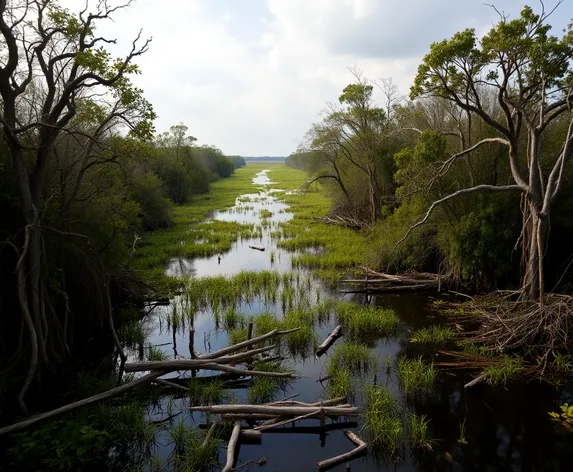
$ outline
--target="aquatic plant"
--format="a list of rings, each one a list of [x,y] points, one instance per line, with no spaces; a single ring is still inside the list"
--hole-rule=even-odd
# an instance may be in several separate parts
[[[338,367],[329,374],[328,383],[326,389],[327,396],[330,398],[344,397],[349,398],[353,397],[355,389],[355,385],[353,381],[351,369],[344,367]]]
[[[409,417],[407,424],[407,427],[411,446],[417,448],[426,448],[429,446],[428,431],[428,427],[429,421],[425,415],[420,415],[414,414]]]
[[[168,355],[164,352],[158,347],[149,343],[146,345],[147,359],[149,361],[163,361],[168,359]]]
[[[431,345],[435,347],[442,346],[453,342],[456,337],[456,333],[451,328],[439,326],[431,326],[431,327],[419,329],[413,332],[409,340],[414,343]]]
[[[522,372],[524,370],[522,358],[515,356],[502,356],[497,362],[484,368],[482,372],[486,377],[487,382],[491,385],[507,385],[508,382],[516,379]]]
[[[370,339],[382,337],[389,337],[393,335],[398,331],[400,324],[398,319],[392,310],[369,305],[360,305],[350,302],[336,302],[336,314],[341,323],[347,328],[351,337],[355,339]]]
[[[459,437],[457,440],[458,443],[462,445],[467,445],[468,443],[466,435],[466,419],[463,420],[465,421],[460,422],[459,425]]]
[[[382,386],[367,385],[364,390],[366,399],[364,419],[364,425],[369,437],[371,444],[376,448],[381,448],[392,454],[403,444],[405,432],[402,422],[402,413],[399,404],[386,387]]]
[[[277,393],[279,391],[284,391],[287,387],[289,383],[289,379],[277,377],[269,377],[255,376],[252,381],[249,390],[249,403],[263,403],[271,401]],[[258,371],[271,372],[288,372],[293,370],[277,363],[259,361],[254,363],[253,368]]]
[[[223,379],[213,379],[205,380],[197,377],[189,379],[187,384],[188,388],[188,396],[191,402],[195,405],[209,405],[219,403],[228,397],[225,394],[226,385]]]
[[[573,431],[573,406],[571,406],[567,403],[560,406],[561,413],[549,412],[549,416],[550,416],[552,420],[557,422],[570,431]]]
[[[377,364],[377,359],[374,353],[371,353],[369,348],[365,345],[352,342],[346,342],[336,346],[329,360],[327,372],[330,377],[339,369],[348,369],[354,373],[365,373],[376,370]]]
[[[406,396],[412,398],[418,396],[424,396],[430,393],[434,384],[436,376],[436,371],[433,365],[425,363],[421,357],[413,359],[403,357],[399,357],[397,364],[397,370],[399,382]]]

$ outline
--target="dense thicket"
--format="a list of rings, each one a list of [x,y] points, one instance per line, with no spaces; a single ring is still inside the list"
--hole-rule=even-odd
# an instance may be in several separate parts
[[[480,40],[473,30],[466,30],[445,41],[433,44],[421,65],[408,101],[398,96],[391,82],[372,83],[354,71],[355,82],[344,88],[337,105],[330,105],[321,121],[311,127],[298,152],[287,158],[287,164],[310,172],[311,182],[320,181],[333,201],[332,212],[372,225],[381,242],[375,256],[379,265],[391,270],[413,269],[438,271],[474,288],[521,287],[525,298],[542,298],[544,286],[551,290],[559,280],[561,290],[566,287],[568,266],[572,256],[573,218],[570,157],[573,151],[572,79],[573,33],[570,27],[561,38],[550,36],[546,13],[537,15],[527,6],[516,20],[502,19]]]
[[[211,181],[232,175],[235,164],[212,146],[198,146],[181,123],[160,136],[154,136],[154,112],[141,91],[132,85],[130,76],[139,71],[133,61],[147,50],[149,42],[136,38],[125,57],[114,58],[101,47],[106,41],[95,33],[98,22],[110,18],[116,9],[101,1],[94,11],[73,15],[53,1],[21,1],[13,2],[0,1],[0,107],[2,127],[0,146],[0,204],[3,212],[0,222],[0,404],[6,413],[16,397],[20,408],[25,413],[28,390],[60,383],[59,374],[73,368],[73,360],[110,352],[116,304],[147,295],[150,289],[130,268],[130,261],[142,231],[170,225],[172,205],[187,202],[193,194],[208,192]]]

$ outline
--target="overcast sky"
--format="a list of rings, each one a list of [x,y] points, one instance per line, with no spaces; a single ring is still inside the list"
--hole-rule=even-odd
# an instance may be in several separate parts
[[[343,87],[353,80],[347,67],[356,66],[370,79],[391,78],[406,96],[420,61],[432,42],[442,40],[469,26],[482,33],[488,30],[498,17],[494,10],[485,4],[493,1],[498,9],[510,15],[518,15],[526,0],[364,0],[136,0],[128,10],[115,15],[115,21],[98,28],[118,39],[119,52],[127,50],[141,27],[145,36],[153,36],[149,52],[137,60],[143,73],[134,80],[152,103],[158,115],[156,126],[158,133],[167,130],[171,125],[183,122],[201,144],[214,144],[227,154],[256,155],[287,155],[294,151],[298,143],[328,101],[336,101]],[[573,16],[573,0],[565,0],[551,19],[557,35]],[[75,10],[83,3],[78,0],[63,0]],[[547,9],[554,6],[557,0],[546,0]],[[538,2],[529,2],[536,9]]]

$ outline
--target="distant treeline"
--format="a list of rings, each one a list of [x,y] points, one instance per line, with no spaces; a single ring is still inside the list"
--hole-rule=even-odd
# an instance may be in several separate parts
[[[251,156],[246,156],[245,155],[244,160],[248,162],[284,162],[286,158],[283,156],[259,156],[255,157]]]

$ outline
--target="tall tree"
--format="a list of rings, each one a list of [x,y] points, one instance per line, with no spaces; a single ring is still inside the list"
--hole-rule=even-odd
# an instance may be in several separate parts
[[[434,202],[417,226],[426,222],[437,205],[459,195],[477,191],[516,191],[522,195],[523,226],[522,233],[525,262],[522,285],[524,298],[543,300],[543,260],[550,224],[551,208],[564,184],[565,168],[573,152],[573,117],[571,113],[573,86],[573,31],[570,25],[561,38],[550,35],[550,26],[547,22],[550,12],[534,13],[530,7],[524,7],[519,18],[511,20],[504,17],[479,41],[473,28],[454,35],[451,39],[433,44],[419,68],[411,93],[411,98],[434,96],[446,99],[460,109],[481,120],[495,131],[497,136],[483,139],[445,160],[439,172],[447,172],[453,162],[490,143],[498,143],[506,147],[513,181],[503,185],[478,184],[457,191]],[[544,145],[543,138],[557,121],[568,120],[568,130],[559,150],[551,155]],[[520,145],[522,136],[526,138],[527,146]],[[487,99],[495,96],[495,107]]]
[[[139,34],[125,57],[114,59],[102,46],[116,41],[96,34],[96,26],[99,21],[109,19],[115,12],[128,6],[131,2],[112,8],[106,2],[97,2],[96,12],[88,13],[88,7],[75,16],[52,0],[0,0],[0,93],[2,104],[0,117],[3,135],[8,147],[21,204],[23,225],[19,236],[5,241],[17,254],[16,266],[18,299],[22,318],[27,330],[29,369],[18,398],[21,409],[26,412],[24,397],[30,385],[43,366],[50,365],[49,357],[59,355],[50,350],[48,344],[50,326],[57,324],[54,297],[67,298],[66,294],[51,286],[49,280],[50,269],[43,254],[43,233],[54,230],[43,225],[48,173],[55,159],[55,145],[62,134],[84,138],[88,148],[99,138],[72,121],[79,111],[99,101],[102,114],[94,133],[104,133],[110,123],[120,121],[140,136],[151,136],[152,130],[153,110],[127,78],[139,71],[133,60],[148,50],[149,40],[141,42]],[[81,162],[82,169],[101,157],[95,156],[95,147],[86,150]],[[126,109],[140,109],[140,119],[133,121]],[[75,176],[74,190],[82,174],[81,170]],[[65,237],[78,237],[71,234],[61,234]]]

